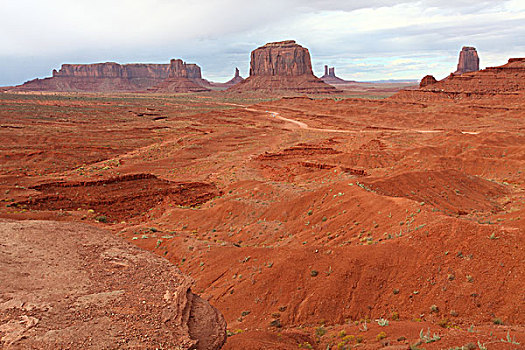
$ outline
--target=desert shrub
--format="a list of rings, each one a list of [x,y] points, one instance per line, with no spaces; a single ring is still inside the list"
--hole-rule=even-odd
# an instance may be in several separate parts
[[[108,220],[106,216],[105,215],[102,215],[95,217],[95,220],[102,223],[107,223]]]

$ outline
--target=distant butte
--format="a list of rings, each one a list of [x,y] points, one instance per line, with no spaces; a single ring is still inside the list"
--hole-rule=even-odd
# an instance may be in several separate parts
[[[126,64],[122,65],[114,62],[105,62],[107,63],[83,64],[63,64],[59,71],[53,70],[52,77],[41,79],[34,79],[14,88],[13,91],[36,91],[87,92],[131,92],[145,90],[159,83],[168,77],[169,69],[169,64]]]
[[[245,79],[240,76],[240,73],[238,68],[235,68],[235,73],[233,78],[224,84],[224,85],[229,87],[232,86],[233,86],[244,81]]]
[[[455,74],[460,74],[479,71],[479,57],[477,52],[474,47],[468,47],[466,46],[462,48],[459,56],[459,60]]]
[[[328,65],[324,65],[324,74],[320,79],[326,83],[329,84],[333,85],[342,84],[352,83],[355,81],[347,81],[336,76],[335,73],[335,67],[328,67]]]
[[[209,91],[210,83],[202,78],[201,69],[197,64],[189,64],[180,59],[172,59],[169,66],[168,77],[157,85],[148,90],[154,92],[200,92]]]
[[[403,90],[392,97],[392,99],[399,99],[415,101],[433,101],[437,99],[446,99],[459,100],[465,98],[499,95],[514,101],[521,92],[525,91],[525,58],[510,58],[507,64],[495,67],[491,67],[475,72],[464,73],[460,75],[452,74],[444,79],[431,83],[433,76],[427,76],[421,81],[419,90]]]
[[[224,83],[210,82],[209,85],[218,89],[226,89],[236,85],[244,81],[245,79],[240,76],[239,68],[235,68],[235,70],[234,77],[228,81]]]
[[[291,39],[286,41],[276,42],[269,43],[252,51],[250,65],[250,76],[243,82],[229,89],[232,91],[251,91],[272,92],[285,91],[299,93],[335,93],[340,91],[335,88],[325,83],[321,80],[313,75],[310,56],[308,49],[301,46]]]

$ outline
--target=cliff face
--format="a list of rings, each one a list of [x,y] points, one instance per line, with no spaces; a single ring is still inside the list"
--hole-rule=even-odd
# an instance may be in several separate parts
[[[168,77],[168,71],[170,66],[167,64],[130,64],[122,65],[112,62],[107,63],[85,64],[64,64],[59,71],[53,70],[53,77],[102,78],[128,78],[126,79],[137,78],[164,79]]]
[[[508,100],[509,103],[516,103],[525,99],[525,58],[511,58],[506,65],[495,67],[491,67],[475,72],[464,73],[460,75],[452,74],[442,80],[428,84],[423,84],[428,80],[422,79],[420,90],[405,90],[393,96],[392,98],[422,101],[441,99],[448,99],[459,100],[467,98],[472,98],[481,99],[487,97],[499,96],[499,98]]]
[[[460,53],[459,60],[455,74],[460,74],[479,71],[479,58],[476,49],[473,47],[463,47]]]
[[[198,80],[202,79],[201,69],[198,65],[185,63],[182,59],[173,59],[170,61],[168,77],[171,78],[187,78],[191,79]]]
[[[112,62],[105,63],[85,64],[64,64],[59,71],[53,70],[53,76],[49,78],[32,80],[14,88],[15,91],[53,91],[76,92],[132,92],[145,90],[160,83],[168,77],[170,65],[166,64],[127,64],[123,65]]]
[[[59,71],[53,70],[53,77],[42,79],[35,79],[13,89],[17,91],[51,91],[106,92],[130,92],[147,91],[170,92],[192,92],[207,91],[209,83],[202,78],[200,66],[193,64],[188,64],[179,59],[172,59],[169,64],[120,64],[112,62],[89,64],[64,64]]]
[[[325,64],[325,72],[323,76],[320,79],[325,82],[325,83],[334,85],[341,84],[349,83],[350,82],[340,78],[335,75],[335,67],[329,67]]]
[[[168,76],[167,78],[148,90],[153,92],[170,93],[199,92],[209,91],[210,83],[202,78],[201,69],[197,64],[189,64],[180,59],[171,59],[169,67]]]
[[[250,76],[288,76],[313,75],[309,51],[292,40],[279,42],[269,43],[251,52],[250,72]]]
[[[238,68],[235,68],[235,72],[234,77],[225,83],[223,85],[226,87],[230,87],[240,83],[244,81],[245,79],[240,76],[240,73]]]
[[[313,75],[309,51],[292,40],[269,43],[252,51],[250,65],[250,77],[244,81],[230,88],[230,90],[239,92],[246,91],[260,91],[271,92],[284,91],[296,93],[331,93],[340,92],[333,87],[325,83]]]

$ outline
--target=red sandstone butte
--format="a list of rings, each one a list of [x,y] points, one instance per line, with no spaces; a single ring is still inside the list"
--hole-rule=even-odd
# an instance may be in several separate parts
[[[328,67],[326,64],[324,67],[324,74],[320,79],[326,83],[331,85],[344,84],[348,83],[353,81],[347,81],[340,78],[335,75],[335,67]]]
[[[235,72],[234,77],[225,83],[223,84],[226,86],[230,87],[235,85],[244,81],[245,79],[240,76],[240,73],[238,68],[235,68]]]
[[[460,74],[479,71],[479,59],[477,51],[474,47],[466,47],[466,46],[462,48],[459,56],[459,60],[455,74]]]
[[[107,63],[83,64],[63,64],[59,71],[53,70],[52,77],[41,79],[34,79],[12,89],[15,91],[50,91],[73,92],[133,92],[147,89],[158,84],[168,77],[169,69],[169,64],[126,64],[122,65],[114,62],[105,62]]]
[[[310,56],[308,49],[301,46],[292,40],[269,43],[251,52],[250,75],[245,81],[236,85],[229,90],[234,91],[268,91],[266,92],[286,91],[300,93],[334,93],[339,92],[336,88],[332,87],[313,75]]]
[[[239,68],[235,68],[235,70],[234,77],[228,81],[224,83],[214,82],[209,82],[209,85],[213,88],[217,89],[218,90],[224,90],[236,85],[244,81],[245,79],[240,76]]]
[[[446,100],[458,100],[473,98],[482,98],[488,96],[499,96],[499,98],[510,103],[522,103],[523,91],[525,91],[525,58],[510,58],[507,63],[501,66],[491,67],[475,72],[459,75],[452,74],[446,78],[435,83],[422,86],[417,90],[404,90],[391,97],[392,100],[427,101]]]
[[[198,65],[186,63],[180,59],[171,59],[169,67],[168,78],[149,90],[155,92],[200,92],[209,91],[210,83],[202,78],[201,69]]]

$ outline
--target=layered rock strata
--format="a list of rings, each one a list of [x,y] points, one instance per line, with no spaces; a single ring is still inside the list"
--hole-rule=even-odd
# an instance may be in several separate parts
[[[200,92],[209,91],[210,83],[202,78],[201,69],[198,65],[186,63],[180,59],[172,59],[170,62],[167,79],[164,80],[155,86],[147,90],[154,92],[165,92],[169,93],[190,92]]]
[[[234,77],[225,83],[224,84],[225,86],[230,87],[235,85],[244,81],[245,79],[240,76],[240,73],[238,68],[235,68],[235,70]]]
[[[444,98],[449,99],[480,98],[497,95],[513,103],[524,99],[525,95],[525,58],[510,58],[507,64],[495,67],[491,67],[475,72],[465,73],[460,75],[452,74],[442,80],[429,84],[422,84],[419,90],[405,90],[400,92],[392,97],[397,99],[426,100],[431,100]]]
[[[52,77],[41,79],[34,79],[12,89],[15,91],[52,91],[75,92],[129,92],[145,90],[160,83],[168,77],[170,65],[166,64],[126,64],[122,65],[114,62],[108,62],[106,63],[84,64],[64,64],[59,71],[53,70]]]
[[[477,52],[474,47],[468,47],[464,46],[460,53],[456,72],[453,74],[460,74],[479,71],[479,57]]]
[[[328,67],[326,64],[324,67],[324,74],[320,79],[326,83],[329,84],[333,85],[342,84],[346,84],[350,82],[351,81],[347,81],[340,78],[335,75],[335,67]]]
[[[70,92],[143,92],[147,91],[154,92],[200,92],[209,90],[211,83],[202,78],[201,69],[198,65],[186,63],[180,59],[172,59],[169,64],[120,64],[112,62],[89,64],[64,64],[59,71],[53,70],[52,77],[41,79],[34,79],[12,89],[14,91],[47,91]]]
[[[334,93],[339,91],[313,75],[309,51],[292,40],[269,43],[251,52],[250,71],[250,75],[245,81],[234,86],[229,90],[236,91],[253,91],[272,92],[283,91],[299,93]]]

